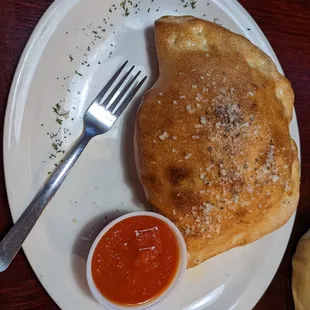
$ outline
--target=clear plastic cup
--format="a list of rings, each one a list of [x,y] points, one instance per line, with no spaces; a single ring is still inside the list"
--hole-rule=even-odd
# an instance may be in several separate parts
[[[163,216],[153,212],[141,211],[143,212],[134,212],[121,216],[113,221],[102,230],[97,237],[92,245],[88,256],[86,269],[88,285],[92,294],[97,301],[108,310],[152,310],[156,309],[165,302],[166,302],[169,297],[169,295],[173,292],[180,282],[186,270],[187,260],[187,251],[185,242],[181,233],[177,227],[170,220]],[[112,228],[116,224],[128,218],[137,216],[149,216],[157,218],[161,220],[167,224],[171,229],[174,233],[177,239],[179,244],[180,260],[178,268],[174,278],[164,292],[155,298],[143,304],[126,306],[121,305],[114,303],[109,300],[103,295],[100,292],[97,288],[93,280],[91,269],[91,264],[94,251],[100,240],[106,232]]]

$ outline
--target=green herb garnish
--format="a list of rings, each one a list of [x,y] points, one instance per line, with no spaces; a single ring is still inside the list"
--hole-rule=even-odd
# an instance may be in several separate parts
[[[124,15],[127,17],[129,14],[129,10],[126,6],[126,2],[127,2],[126,0],[120,3],[120,7],[124,10]],[[128,2],[132,5],[132,1],[131,4],[128,0]],[[113,26],[112,24],[111,26]]]
[[[76,70],[75,69],[75,74],[80,75],[78,76],[83,76],[81,73]]]
[[[120,3],[120,7],[124,10],[125,10],[126,0]]]
[[[190,4],[193,10],[194,9],[196,8],[196,1],[191,1]]]
[[[49,134],[51,139],[55,138],[58,134],[58,131],[56,134],[52,133],[51,134],[47,133]]]

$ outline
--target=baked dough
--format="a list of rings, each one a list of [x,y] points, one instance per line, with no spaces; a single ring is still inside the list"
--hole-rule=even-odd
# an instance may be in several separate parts
[[[277,71],[276,66],[267,55],[245,38],[213,23],[190,16],[164,16],[155,22],[156,42],[160,75],[154,86],[145,95],[137,116],[135,144],[138,171],[148,199],[156,210],[173,221],[181,231],[185,239],[189,254],[188,267],[194,266],[213,256],[234,247],[247,244],[281,227],[291,216],[296,209],[299,196],[299,165],[296,146],[289,133],[289,124],[292,118],[294,94],[289,81]]]
[[[293,294],[295,305],[295,310],[310,310],[310,296],[309,292],[310,288],[310,229],[300,240],[298,244],[296,252],[294,255],[292,263],[293,268],[292,279],[292,286]]]

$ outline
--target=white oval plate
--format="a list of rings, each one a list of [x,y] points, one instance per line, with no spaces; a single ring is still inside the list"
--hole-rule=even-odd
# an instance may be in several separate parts
[[[254,21],[236,1],[231,1],[153,0],[139,0],[127,1],[123,7],[116,0],[56,0],[40,21],[26,47],[16,72],[9,98],[4,129],[4,155],[5,175],[10,208],[15,222],[36,192],[47,178],[47,174],[61,158],[62,153],[56,153],[53,147],[67,151],[81,131],[83,111],[120,64],[126,59],[146,71],[150,78],[137,99],[107,135],[98,137],[91,142],[59,191],[51,202],[24,244],[24,249],[34,271],[49,294],[62,309],[102,309],[93,299],[87,286],[85,264],[90,245],[105,223],[114,217],[128,211],[141,210],[146,204],[142,188],[138,181],[133,154],[133,133],[135,114],[142,94],[154,81],[157,75],[157,68],[152,25],[155,19],[167,14],[183,15],[188,14],[214,21],[247,37],[273,58],[281,72],[280,66],[268,42]],[[161,309],[251,309],[263,293],[273,277],[284,253],[294,221],[293,217],[284,227],[250,245],[234,249],[213,258],[195,268],[188,270],[185,279],[176,295]],[[57,103],[70,114],[68,118],[58,117],[53,110]],[[299,145],[297,121],[294,117],[291,127],[292,136]],[[51,137],[51,133],[58,133],[57,137]]]

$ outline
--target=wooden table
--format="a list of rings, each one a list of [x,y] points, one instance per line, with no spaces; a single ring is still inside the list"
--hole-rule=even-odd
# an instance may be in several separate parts
[[[292,83],[296,96],[295,105],[298,117],[302,150],[302,175],[301,196],[293,232],[283,260],[279,269],[268,289],[254,309],[259,310],[285,310],[294,308],[291,290],[291,259],[299,239],[310,227],[310,187],[309,183],[310,177],[310,1],[306,0],[243,0],[240,1],[253,17],[266,35],[275,51],[286,74]],[[41,16],[53,0],[1,0],[0,8],[0,118],[3,122],[8,93],[15,69],[23,49],[30,35]],[[59,309],[40,284],[29,265],[24,255],[21,251],[15,259],[12,265],[7,271],[0,275],[0,309]],[[0,239],[11,226],[12,222],[6,196],[2,164],[0,166]],[[0,155],[2,159],[2,149]]]

